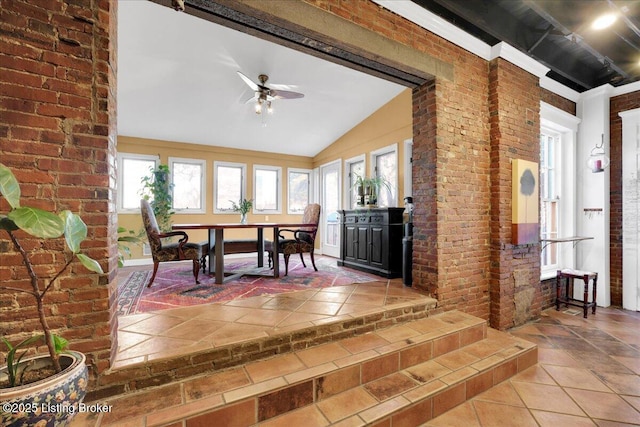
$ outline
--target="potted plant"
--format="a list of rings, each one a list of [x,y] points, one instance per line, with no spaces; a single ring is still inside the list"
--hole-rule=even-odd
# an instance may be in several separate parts
[[[240,224],[247,224],[247,213],[251,210],[252,206],[252,199],[246,200],[248,199],[242,199],[237,203],[230,200],[232,204],[232,210],[235,212],[240,212],[241,216]]]
[[[171,217],[174,213],[172,209],[173,198],[171,193],[172,185],[169,181],[170,177],[170,171],[168,165],[160,165],[156,168],[150,168],[150,175],[145,176],[141,181],[143,185],[142,192],[142,197],[146,200],[150,201],[150,204],[154,212],[159,227],[162,232],[168,232],[172,231]]]
[[[362,206],[365,205],[369,207],[376,207],[380,189],[385,188],[391,192],[391,185],[383,176],[365,177],[356,174],[356,179],[353,185],[357,190],[359,199],[360,199],[358,204]]]
[[[84,354],[65,350],[66,340],[52,333],[45,314],[45,298],[57,280],[76,258],[88,270],[98,273],[104,273],[98,262],[80,252],[80,244],[87,236],[87,227],[79,216],[67,210],[57,214],[37,208],[21,206],[19,184],[12,172],[4,165],[0,163],[0,193],[11,207],[6,215],[0,214],[0,229],[7,233],[14,248],[20,255],[30,280],[28,288],[13,287],[0,285],[0,289],[24,293],[33,296],[42,333],[27,338],[14,346],[5,338],[1,339],[8,350],[5,356],[7,365],[0,368],[0,402],[3,406],[0,412],[0,424],[4,426],[43,425],[64,425],[76,412],[86,392],[88,374]],[[41,239],[64,239],[66,243],[65,258],[63,265],[47,278],[41,278],[28,244],[24,246],[21,242],[25,235]],[[43,341],[49,354],[24,359],[26,347]]]

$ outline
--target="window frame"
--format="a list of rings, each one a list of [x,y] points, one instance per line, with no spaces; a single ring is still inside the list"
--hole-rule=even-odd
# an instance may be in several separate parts
[[[556,162],[556,167],[559,171],[560,187],[558,191],[563,201],[559,207],[558,226],[558,231],[561,237],[577,235],[577,161],[576,154],[578,126],[582,120],[558,108],[544,102],[540,102],[540,132],[551,132],[559,135],[559,149],[557,154],[561,162]],[[555,244],[558,255],[558,265],[564,268],[576,268],[576,250],[575,245],[563,244]],[[556,277],[557,269],[549,267],[542,269],[542,258],[540,265],[540,279],[544,280]],[[540,256],[542,257],[542,250]]]
[[[253,164],[253,203],[252,214],[282,214],[282,167],[270,165],[263,165]],[[257,182],[257,170],[276,171],[276,209],[258,209],[256,205],[256,194],[258,189]]]
[[[206,213],[206,160],[202,159],[198,159],[174,157],[169,157],[168,161],[170,172],[170,180],[172,184],[172,194],[175,194],[175,184],[173,179],[174,163],[187,164],[192,164],[201,166],[200,189],[200,209],[190,208],[177,208],[172,206],[173,212],[181,214],[201,214]],[[175,201],[175,195],[172,200]]]
[[[134,208],[123,208],[124,198],[124,186],[126,185],[126,181],[123,176],[124,170],[124,162],[126,159],[137,160],[145,160],[154,162],[154,168],[158,167],[160,163],[160,157],[156,155],[137,154],[135,153],[117,152],[117,181],[118,185],[117,198],[117,213],[122,214],[140,214],[140,207],[138,206]],[[141,181],[139,184],[139,191],[142,187]]]
[[[233,167],[241,169],[241,194],[240,199],[246,199],[246,175],[247,165],[243,163],[230,162],[222,161],[214,161],[213,194],[213,214],[230,214],[235,212],[231,209],[221,209],[217,206],[218,178],[218,173],[219,167]]]
[[[307,188],[307,204],[310,204],[312,201],[312,194],[311,194],[313,186],[313,171],[309,169],[297,168],[287,168],[287,213],[293,215],[303,215],[304,211],[304,208],[299,212],[291,210],[291,173],[305,173],[308,175]]]
[[[399,144],[395,143],[388,146],[375,150],[370,153],[370,157],[372,172],[372,176],[378,176],[377,167],[377,161],[378,157],[386,155],[391,153],[393,155],[395,163],[395,178],[394,176],[395,185],[392,185],[391,192],[391,200],[392,204],[389,206],[378,206],[383,207],[393,207],[398,206],[398,189],[399,185],[398,178],[398,145]],[[378,201],[380,198],[378,194]]]
[[[550,198],[545,198],[545,192],[540,190],[540,223],[542,226],[542,217],[545,215],[544,210],[545,203],[556,203],[556,234],[555,238],[560,237],[563,233],[562,227],[564,222],[561,221],[563,201],[562,186],[563,181],[562,172],[562,154],[561,149],[562,139],[561,134],[546,127],[541,126],[540,139],[544,136],[553,140],[552,146],[550,150],[546,150],[547,155],[551,151],[553,160],[551,168],[547,168],[547,176],[553,178],[553,193]],[[547,273],[557,271],[561,264],[560,256],[557,245],[550,244],[543,247],[541,251],[541,270]],[[556,262],[544,265],[544,256],[551,250],[555,251]],[[540,162],[540,175],[543,176],[543,159],[541,155]],[[540,227],[540,238],[552,238],[555,236],[542,236],[542,227]],[[541,188],[544,182],[541,177],[540,182]],[[542,140],[541,142],[541,153],[542,155]]]
[[[344,175],[347,179],[344,179],[344,206],[348,207],[348,209],[357,209],[358,207],[356,203],[355,204],[353,198],[354,194],[354,190],[352,187],[352,183],[353,183],[351,175],[352,166],[358,163],[362,162],[363,166],[363,173],[365,177],[366,175],[367,165],[365,153],[345,160],[344,165]]]

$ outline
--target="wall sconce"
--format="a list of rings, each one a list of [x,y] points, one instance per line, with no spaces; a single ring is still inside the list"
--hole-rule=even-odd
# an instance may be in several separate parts
[[[596,145],[591,151],[590,155],[587,161],[587,166],[591,169],[592,173],[599,173],[604,171],[604,169],[608,167],[610,163],[610,159],[606,154],[604,148],[604,134],[602,134],[601,139],[601,143]]]

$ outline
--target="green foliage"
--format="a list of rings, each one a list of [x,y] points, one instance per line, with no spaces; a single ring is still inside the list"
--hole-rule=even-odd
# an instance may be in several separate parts
[[[352,187],[358,188],[358,194],[364,198],[365,194],[368,198],[369,204],[376,204],[378,199],[380,190],[384,187],[390,192],[392,191],[390,183],[386,180],[384,176],[366,177],[356,174],[356,179]]]
[[[11,170],[4,165],[0,163],[0,193],[7,201],[11,208],[7,215],[0,215],[0,230],[4,230],[9,236],[16,250],[22,257],[25,267],[29,274],[32,289],[28,290],[0,285],[0,288],[29,294],[34,297],[43,334],[29,338],[13,346],[3,337],[2,340],[8,348],[7,360],[12,381],[17,381],[17,365],[25,353],[15,355],[19,349],[34,343],[43,337],[56,370],[60,370],[58,354],[67,344],[66,340],[51,333],[45,318],[44,297],[56,280],[68,267],[76,256],[82,265],[90,271],[102,274],[103,270],[97,261],[81,253],[80,249],[81,243],[87,238],[87,226],[79,216],[67,210],[57,214],[37,208],[20,206],[20,185]],[[14,234],[18,229],[34,237],[44,239],[52,239],[64,237],[66,246],[72,254],[44,288],[32,263],[30,253],[21,245],[19,237]]]
[[[123,268],[125,256],[130,258],[131,252],[129,246],[125,243],[129,243],[138,245],[142,243],[142,239],[132,230],[128,230],[123,227],[118,227],[118,266]]]
[[[246,214],[251,210],[252,206],[252,199],[246,200],[248,199],[242,199],[237,203],[233,201],[229,200],[232,204],[232,210],[235,212],[239,212],[242,214]]]
[[[26,350],[17,355],[17,351],[24,347],[26,347],[42,339],[44,335],[36,335],[22,341],[14,346],[4,337],[0,338],[4,343],[8,350],[6,356],[8,380],[10,387],[14,387],[21,383],[21,375],[19,375],[20,362],[27,352]],[[22,371],[24,373],[24,367]]]
[[[171,193],[173,186],[169,181],[170,173],[168,165],[160,165],[156,168],[150,168],[150,175],[145,176],[141,181],[143,185],[142,192],[142,197],[149,201],[155,215],[159,227],[162,232],[167,232],[171,231],[171,217],[174,213],[172,209],[173,198]]]

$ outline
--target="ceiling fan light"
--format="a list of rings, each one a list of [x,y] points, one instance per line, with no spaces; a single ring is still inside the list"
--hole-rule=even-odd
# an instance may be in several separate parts
[[[592,26],[591,24],[592,29],[597,30],[601,30],[610,27],[617,19],[616,14],[612,13],[608,13],[601,15],[593,21]]]
[[[274,111],[272,107],[270,100],[267,104],[267,111],[269,114],[273,114],[273,110]]]
[[[262,110],[262,104],[260,100],[255,104],[255,110],[256,114],[261,114]]]

